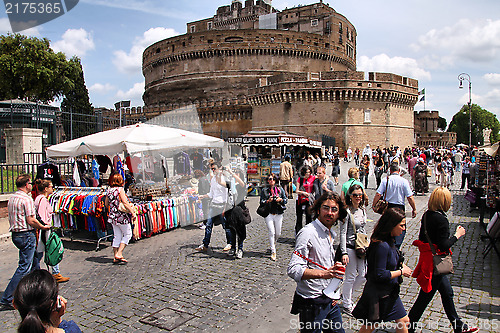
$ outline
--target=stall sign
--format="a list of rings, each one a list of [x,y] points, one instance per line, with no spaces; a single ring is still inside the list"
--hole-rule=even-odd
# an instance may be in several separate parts
[[[279,142],[278,137],[237,137],[233,138],[228,138],[228,142],[231,143],[247,144],[248,145],[262,144],[277,145]]]
[[[314,147],[320,147],[322,146],[322,142],[321,141],[313,140],[310,139],[309,142],[310,145]]]
[[[280,144],[289,145],[305,145],[309,144],[309,140],[307,138],[301,137],[292,137],[283,136],[279,137],[280,140]]]

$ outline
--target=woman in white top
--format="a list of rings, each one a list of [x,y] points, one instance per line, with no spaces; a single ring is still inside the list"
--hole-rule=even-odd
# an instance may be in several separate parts
[[[366,234],[365,227],[367,220],[365,205],[366,205],[365,194],[362,186],[358,184],[353,184],[349,189],[345,198],[348,214],[340,225],[340,248],[342,255],[342,264],[347,265],[344,278],[343,289],[342,293],[344,312],[350,314],[354,307],[352,303],[352,291],[362,286],[365,281],[366,267],[366,260],[364,256],[358,256],[355,249],[356,236],[353,225],[353,220],[356,228],[356,233],[361,233]]]

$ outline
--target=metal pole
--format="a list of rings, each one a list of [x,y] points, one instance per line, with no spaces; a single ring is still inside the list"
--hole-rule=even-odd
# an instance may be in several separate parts
[[[468,82],[469,94],[469,103],[468,101],[469,109],[469,152],[471,156],[472,154],[472,120],[471,99],[471,82],[470,75],[466,73],[463,73],[459,74],[458,79],[460,83],[459,88],[463,88],[463,84],[462,86],[464,80]]]

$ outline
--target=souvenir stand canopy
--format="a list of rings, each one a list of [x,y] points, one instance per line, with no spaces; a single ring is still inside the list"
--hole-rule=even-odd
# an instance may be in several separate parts
[[[247,149],[247,175],[248,181],[254,190],[249,195],[258,195],[259,190],[265,182],[265,178],[271,173],[279,175],[280,167],[283,158],[288,155],[293,159],[302,151],[307,150],[311,152],[317,152],[321,154],[322,142],[301,136],[279,131],[252,131],[241,136],[228,138],[228,143],[240,145]]]
[[[200,148],[220,148],[224,146],[224,141],[217,138],[184,130],[155,125],[138,123],[137,124],[97,133],[49,147],[46,151],[48,158],[53,159],[73,158],[83,155],[106,155],[111,156],[122,153],[135,154],[143,158],[145,152],[162,156],[172,156],[189,149]],[[182,193],[177,193],[171,196],[155,197],[148,201],[135,202],[139,210],[138,221],[134,226],[134,239],[141,238],[179,226],[189,225],[201,219],[201,208],[197,206],[198,199],[196,193],[187,190]],[[99,205],[99,198],[92,200],[82,193],[82,188],[62,188],[54,193],[54,211],[60,214],[60,225],[63,227],[81,228],[81,225],[71,224],[75,213],[67,202],[81,199],[93,208]],[[92,211],[89,207],[90,213],[84,210],[75,212],[88,215],[84,228],[90,231],[103,227],[104,222],[98,219],[91,222]]]

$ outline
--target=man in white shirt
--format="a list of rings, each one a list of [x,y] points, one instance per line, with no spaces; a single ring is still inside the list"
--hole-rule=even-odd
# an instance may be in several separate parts
[[[199,252],[207,252],[210,241],[214,223],[221,224],[225,231],[226,235],[227,244],[223,251],[227,251],[231,250],[231,242],[232,236],[230,228],[226,227],[226,222],[223,215],[225,209],[227,209],[226,205],[228,196],[228,191],[227,182],[222,173],[223,170],[219,162],[213,162],[210,167],[214,175],[210,182],[210,193],[198,197],[202,199],[207,197],[211,199],[209,214],[205,228],[205,235],[203,240],[203,244],[196,248],[195,250]]]
[[[316,219],[300,230],[296,237],[295,250],[288,265],[287,274],[297,282],[297,286],[293,301],[291,314],[299,314],[301,332],[344,332],[340,310],[336,302],[322,292],[334,278],[342,279],[345,269],[341,262],[335,262],[334,239],[336,235],[332,229],[335,222],[344,218],[348,214],[339,194],[331,192],[325,192],[314,204],[312,211]]]
[[[413,192],[408,181],[400,176],[400,169],[398,164],[394,163],[390,165],[390,176],[383,179],[378,189],[373,201],[372,207],[374,207],[379,200],[384,197],[384,192],[388,192],[385,195],[385,199],[388,203],[388,208],[395,207],[400,208],[404,213],[405,209],[405,199],[407,199],[412,209],[412,218],[415,218],[417,214],[415,202],[413,195]],[[406,231],[404,231],[401,235],[396,237],[395,246],[399,249],[403,241]]]

